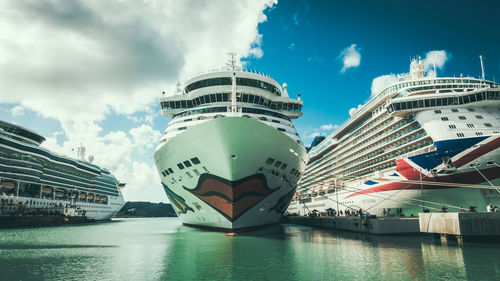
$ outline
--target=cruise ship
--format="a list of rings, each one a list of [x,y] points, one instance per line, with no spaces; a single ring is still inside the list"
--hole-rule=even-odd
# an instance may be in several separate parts
[[[296,190],[298,179],[305,169],[307,161],[307,153],[290,119],[301,117],[302,100],[289,97],[286,84],[282,87],[273,79],[267,75],[245,70],[235,66],[234,55],[226,68],[201,74],[185,82],[183,89],[179,85],[175,95],[161,98],[162,113],[171,119],[156,149],[154,157],[164,190],[181,220],[185,225],[196,226],[216,230],[233,231],[249,229],[278,222],[286,209]]]
[[[84,214],[87,218],[97,220],[110,220],[122,207],[125,203],[120,189],[124,187],[126,183],[121,183],[107,170],[91,163],[93,156],[89,157],[89,161],[84,160],[86,150],[83,146],[78,148],[80,159],[75,159],[59,155],[41,147],[40,144],[44,142],[45,138],[37,133],[12,123],[0,121],[0,196],[3,212],[7,214],[11,210],[27,213],[41,213],[60,207],[77,209],[80,214]]]
[[[394,215],[417,216],[419,212],[446,211],[485,211],[488,204],[500,206],[500,85],[494,82],[470,77],[447,77],[425,76],[423,64],[419,58],[411,61],[410,73],[399,75],[398,81],[379,92],[364,105],[350,112],[351,117],[334,132],[322,140],[318,139],[310,150],[307,168],[300,180],[298,191],[289,207],[288,212],[304,215],[314,211],[340,214],[361,212],[376,215]]]

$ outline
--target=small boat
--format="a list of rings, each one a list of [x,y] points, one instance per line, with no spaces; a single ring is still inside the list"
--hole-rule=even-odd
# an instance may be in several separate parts
[[[4,181],[0,182],[0,191],[11,191],[15,188],[16,184],[15,182],[11,181]]]
[[[56,197],[64,197],[65,193],[65,190],[63,189],[56,189]]]

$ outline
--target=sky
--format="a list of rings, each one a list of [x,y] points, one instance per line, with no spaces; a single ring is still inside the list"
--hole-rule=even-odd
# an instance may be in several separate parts
[[[422,57],[428,76],[433,74],[434,65],[438,76],[481,76],[479,54],[484,57],[486,80],[500,80],[500,45],[499,28],[500,1],[481,1],[481,5],[470,5],[470,1],[365,1],[243,0],[233,1],[213,0],[169,1],[27,0],[23,1],[7,0],[0,3],[0,118],[39,132],[48,139],[42,146],[61,154],[76,157],[73,149],[83,143],[95,163],[107,168],[121,181],[128,184],[123,191],[126,201],[168,202],[151,156],[169,120],[160,114],[159,98],[162,91],[173,95],[177,81],[182,82],[201,72],[225,66],[228,51],[236,52],[246,68],[269,74],[281,84],[287,83],[290,96],[295,98],[299,93],[304,102],[303,116],[293,122],[306,146],[318,135],[328,135],[349,118],[349,113],[368,101],[371,96],[397,80],[397,75],[409,71],[410,58]]]

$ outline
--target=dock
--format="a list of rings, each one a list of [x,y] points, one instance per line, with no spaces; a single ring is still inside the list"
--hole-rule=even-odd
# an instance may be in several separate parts
[[[303,225],[347,231],[381,235],[396,234],[416,234],[420,233],[419,222],[419,217],[394,217],[372,218],[362,218],[358,216],[351,216],[343,217],[345,216],[329,217],[331,216],[319,217],[293,216],[289,216],[286,221],[293,224]]]
[[[500,212],[479,212],[435,213],[420,213],[418,217],[376,217],[368,218],[356,216],[340,216],[336,217],[332,216],[315,217],[297,216],[288,216],[285,221],[294,224],[323,228],[362,233],[381,235],[430,234],[443,239],[456,239],[463,242],[464,239],[491,238],[500,240]]]
[[[442,239],[447,239],[454,238],[459,241],[464,239],[473,238],[500,238],[500,212],[475,212],[473,213],[419,213],[419,219],[420,231],[423,233],[427,233],[441,236]]]

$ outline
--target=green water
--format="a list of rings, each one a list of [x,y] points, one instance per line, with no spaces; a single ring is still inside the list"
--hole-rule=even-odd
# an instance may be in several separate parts
[[[328,231],[292,225],[282,225],[235,237],[227,237],[215,232],[203,231],[183,226],[177,218],[155,219],[120,219],[107,223],[99,223],[88,225],[0,231],[0,280],[465,280],[500,280],[500,244],[466,243],[461,246],[450,242],[446,244],[429,237],[408,237],[394,236],[384,237]]]

